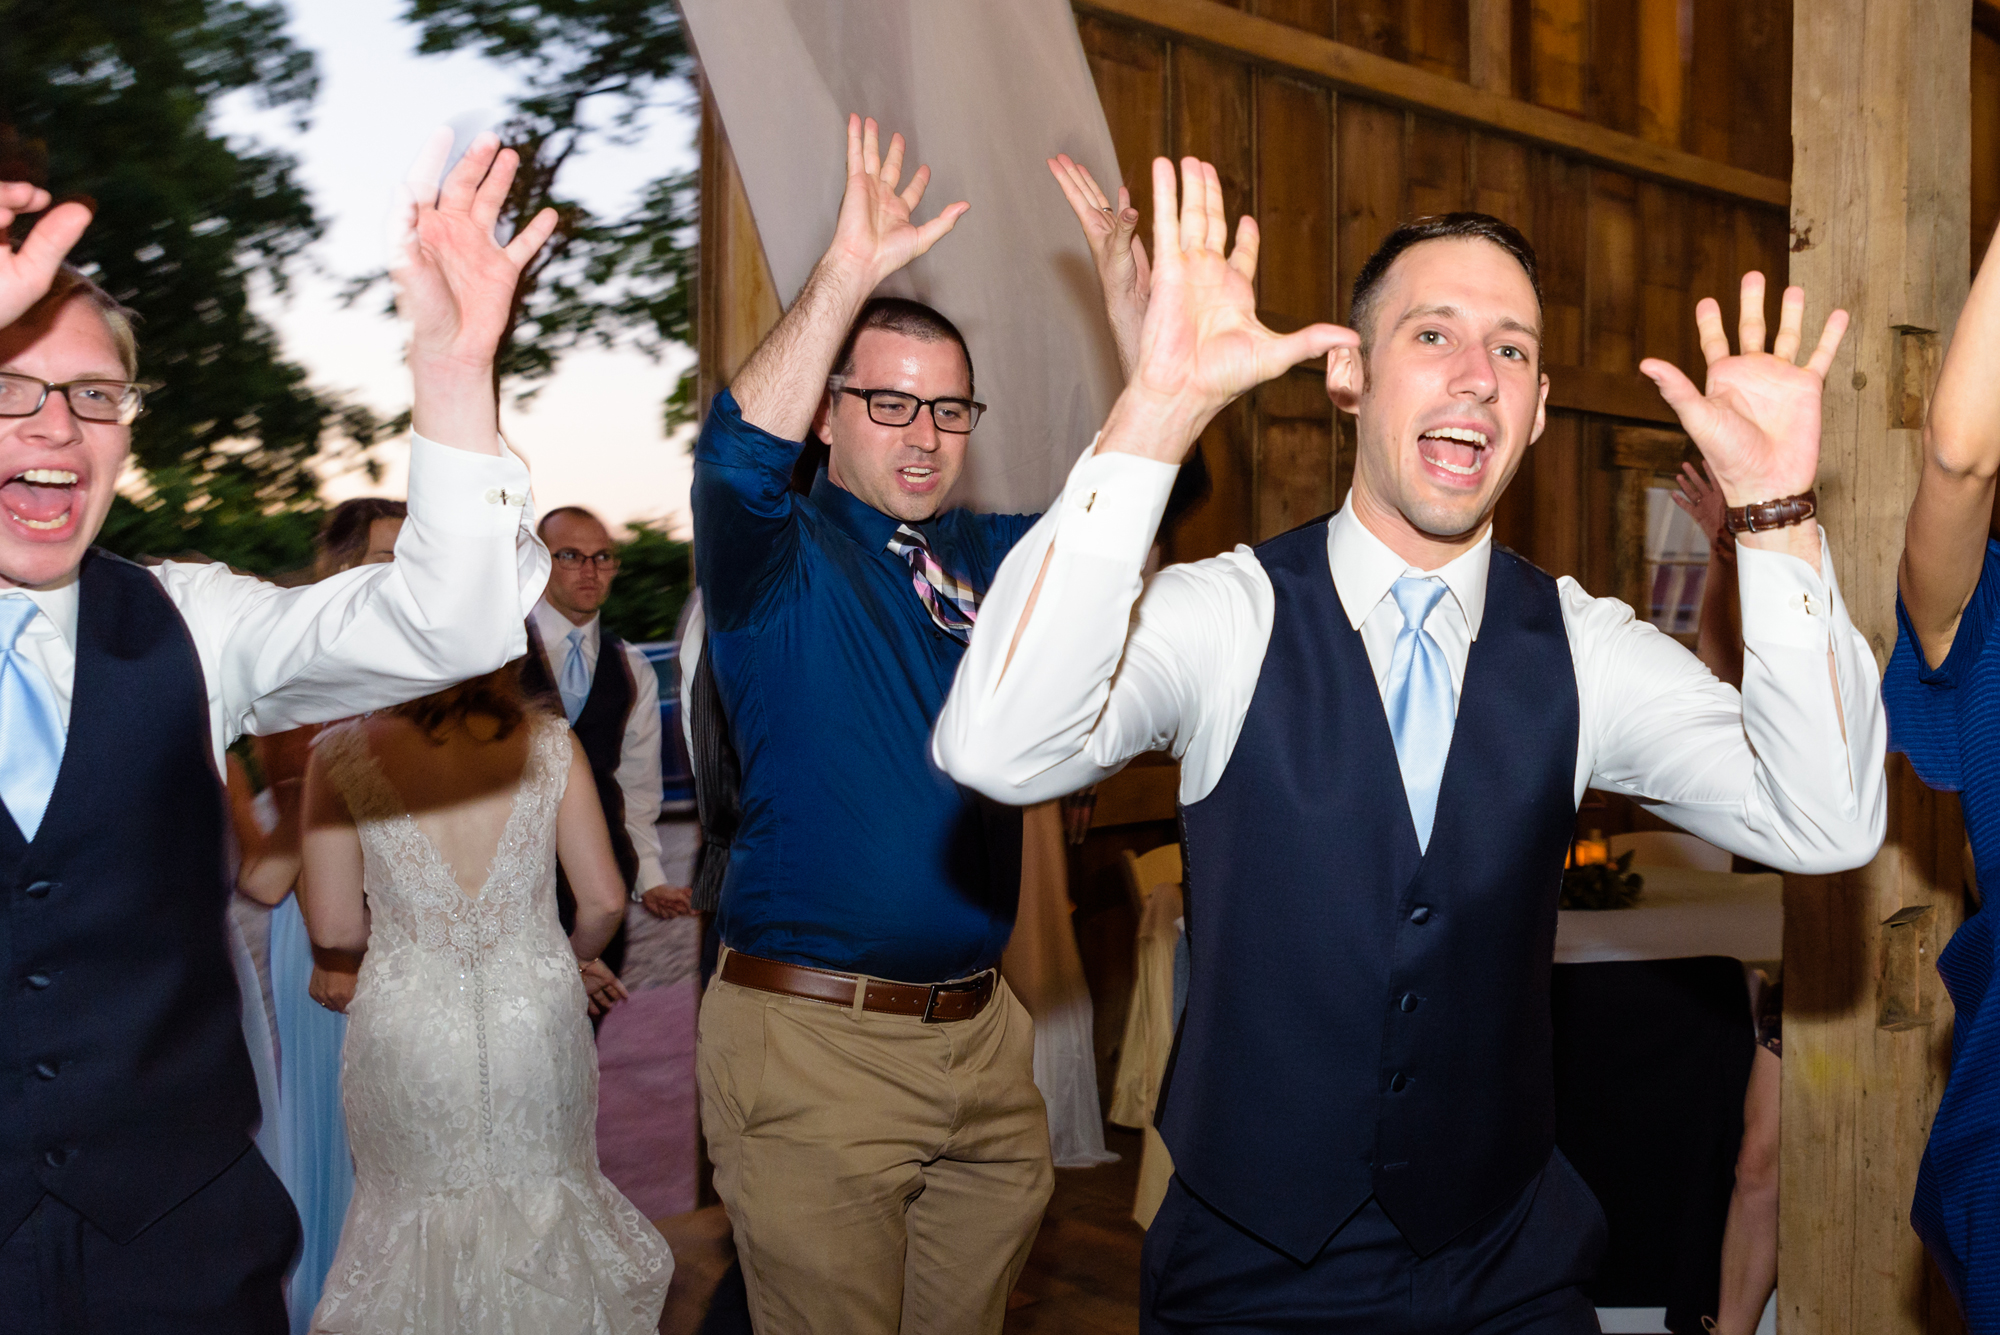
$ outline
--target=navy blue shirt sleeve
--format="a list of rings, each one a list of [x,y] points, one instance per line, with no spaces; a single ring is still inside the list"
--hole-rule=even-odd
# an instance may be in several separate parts
[[[1985,654],[1994,621],[2000,617],[2000,542],[1989,539],[1980,579],[1962,615],[1945,661],[1935,667],[1928,666],[1900,595],[1897,600],[1898,640],[1884,675],[1883,692],[1889,727],[1889,749],[1907,755],[1920,778],[1933,790],[1962,791],[1965,781],[1961,743],[1962,693]]]
[[[745,421],[730,390],[716,395],[697,442],[691,492],[696,566],[709,625],[726,630],[749,622],[760,603],[773,594],[795,567],[798,544],[796,498],[790,490],[791,473],[803,443],[782,439]]]

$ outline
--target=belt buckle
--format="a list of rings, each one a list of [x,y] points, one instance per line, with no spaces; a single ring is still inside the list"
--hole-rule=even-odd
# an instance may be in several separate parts
[[[930,985],[920,1023],[931,1024],[946,1022],[935,1017],[935,1010],[940,996],[976,992],[983,983],[985,975],[981,974],[972,979]]]

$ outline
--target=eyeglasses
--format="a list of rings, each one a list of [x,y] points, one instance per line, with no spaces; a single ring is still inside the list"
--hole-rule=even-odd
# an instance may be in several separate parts
[[[114,380],[83,380],[55,383],[16,373],[0,372],[0,418],[29,418],[41,411],[51,390],[63,392],[72,414],[87,421],[129,425],[141,414],[145,392],[161,387],[156,384]]]
[[[552,553],[553,560],[566,569],[573,570],[586,563],[601,571],[611,571],[616,569],[619,563],[618,558],[610,551],[604,550],[593,553],[585,553],[572,548],[565,548]]]
[[[937,431],[953,434],[967,434],[973,430],[987,406],[969,399],[950,397],[925,400],[903,392],[886,389],[858,390],[834,383],[833,387],[839,392],[864,399],[870,419],[881,425],[896,427],[907,426],[914,421],[920,409],[928,407]]]

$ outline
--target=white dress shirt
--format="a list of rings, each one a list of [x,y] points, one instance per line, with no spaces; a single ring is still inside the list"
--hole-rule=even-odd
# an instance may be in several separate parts
[[[489,457],[412,436],[407,519],[398,537],[394,563],[363,565],[310,585],[287,589],[216,563],[165,562],[150,568],[187,625],[205,677],[217,773],[227,746],[244,733],[267,734],[398,704],[494,669],[525,650],[522,618],[546,584],[550,556],[534,534],[527,467],[511,452]],[[43,589],[0,589],[0,597],[27,595],[40,609],[15,646],[48,677],[66,729],[73,697],[80,590],[75,575],[61,585]]]
[[[1271,580],[1248,548],[1163,571],[1142,586],[1141,570],[1176,472],[1173,466],[1124,454],[1084,454],[1059,499],[1008,556],[984,601],[972,640],[934,734],[934,757],[954,778],[999,801],[1025,806],[1102,780],[1144,750],[1169,750],[1181,761],[1180,800],[1193,804],[1213,791],[1228,764],[1260,674],[1275,611]],[[1792,556],[1741,547],[1737,557],[1746,651],[1742,693],[1718,681],[1693,654],[1614,599],[1593,597],[1567,576],[1558,585],[1580,707],[1574,795],[1594,787],[1627,794],[1651,811],[1716,845],[1783,870],[1819,873],[1859,866],[1880,848],[1886,825],[1884,762],[1886,728],[1873,656],[1848,617],[1827,554],[1818,573]],[[1459,686],[1483,617],[1491,538],[1434,572],[1415,572],[1345,509],[1328,523],[1329,566],[1342,607],[1363,638],[1380,689],[1403,621],[1389,588],[1407,573],[1435,575],[1450,588],[1426,621]],[[1009,650],[1046,555],[1050,559],[1034,613],[1008,664]]]
[[[635,689],[622,740],[616,779],[623,796],[626,827],[638,860],[634,898],[664,883],[656,826],[662,797],[661,741],[658,683],[652,666],[638,650],[626,644],[625,653]],[[584,631],[581,647],[586,671],[594,675],[602,643],[601,618],[594,616],[580,628],[544,599],[537,601],[532,614],[542,641],[551,681],[557,681],[570,650],[566,640],[573,629]]]

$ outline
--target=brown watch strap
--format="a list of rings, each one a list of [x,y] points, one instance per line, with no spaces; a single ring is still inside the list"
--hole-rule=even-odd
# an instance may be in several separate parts
[[[1803,493],[1774,500],[1725,509],[1725,524],[1731,534],[1762,532],[1801,524],[1815,517],[1817,512],[1816,491],[1809,490]]]

